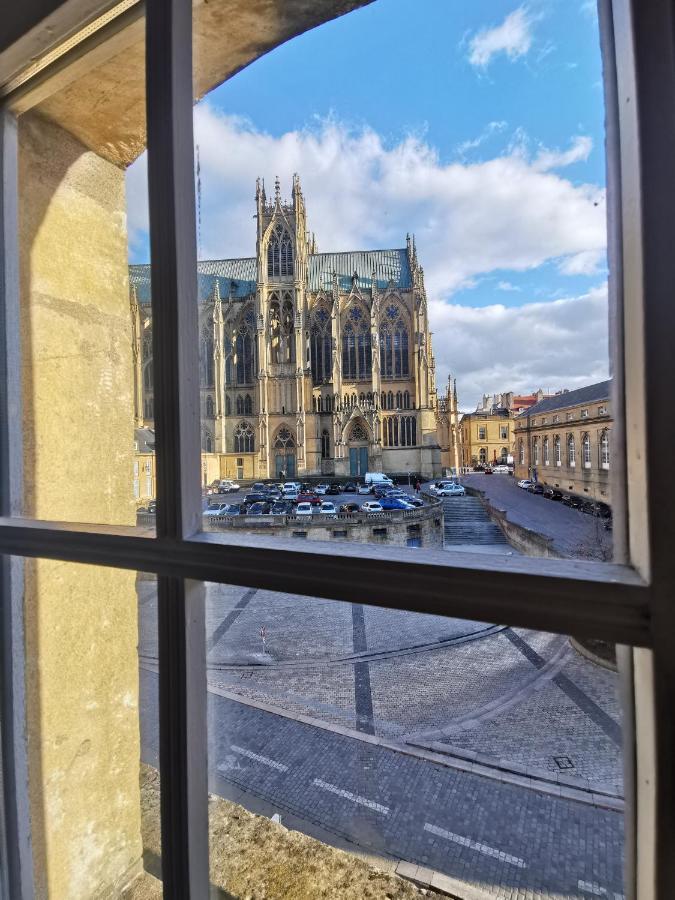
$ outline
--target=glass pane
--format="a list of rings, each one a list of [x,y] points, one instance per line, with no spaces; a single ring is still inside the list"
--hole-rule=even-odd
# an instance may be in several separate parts
[[[274,488],[295,481],[315,509],[350,516],[323,537],[362,541],[373,507],[356,513],[348,504],[383,503],[388,541],[419,481],[428,507],[441,491],[449,546],[603,560],[612,559],[610,468],[612,420],[608,358],[603,94],[597,18],[591,4],[561,8],[540,17],[524,7],[500,14],[487,2],[457,4],[450,20],[442,1],[415,6],[402,2],[376,3],[321,25],[321,12],[285,13],[283,46],[242,44],[234,66],[211,29],[213,11],[195,5],[195,116],[202,447],[201,476],[208,516],[227,540],[228,528],[243,528],[242,512],[260,517],[256,527],[295,533],[296,499],[290,489],[274,507]],[[412,42],[417,51],[410,67],[381,67],[381,55]],[[403,497],[372,496],[372,478],[390,477]],[[320,61],[346,52],[350,61],[338,82]],[[343,490],[348,483],[366,490],[370,480],[371,496]],[[468,494],[439,484],[459,480]],[[515,485],[532,481],[532,493]]]
[[[235,896],[248,896],[257,884],[270,885],[266,897],[284,897],[289,884],[322,890],[330,897],[366,896],[365,885],[371,882],[382,892],[372,896],[397,896],[389,879],[395,875],[463,897],[474,887],[486,897],[622,897],[623,803],[620,708],[613,646],[524,629],[208,583],[206,587],[211,855],[211,884]]]
[[[83,56],[19,102],[19,217],[21,354],[24,457],[24,515],[41,519],[135,525],[137,509],[146,509],[155,500],[152,340],[148,270],[138,270],[128,262],[148,262],[147,181],[143,166],[125,174],[146,146],[144,20],[142,16]],[[148,516],[143,527],[153,526]]]
[[[150,874],[159,875],[154,817],[160,800],[156,758],[158,721],[156,666],[145,647],[143,634],[156,632],[154,599],[156,580],[152,575],[111,568],[14,557],[11,562],[16,589],[10,598],[20,641],[13,654],[18,668],[25,671],[25,727],[29,812],[36,897],[127,897],[133,883],[153,896],[157,886]]]

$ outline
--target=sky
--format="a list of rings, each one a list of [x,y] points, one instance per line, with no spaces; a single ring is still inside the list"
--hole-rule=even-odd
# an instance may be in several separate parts
[[[195,109],[195,134],[200,166],[199,256],[204,259],[255,255],[254,189],[256,176],[264,177],[269,195],[278,174],[284,195],[289,197],[291,175],[298,171],[306,200],[309,228],[315,232],[320,251],[403,247],[407,232],[414,233],[425,278],[440,392],[450,374],[456,377],[461,408],[473,409],[484,393],[572,388],[608,377],[603,91],[597,19],[593,0],[377,0],[373,4],[306,33],[271,52],[210,93]],[[144,155],[130,168],[127,178],[131,262],[148,260],[146,163]]]

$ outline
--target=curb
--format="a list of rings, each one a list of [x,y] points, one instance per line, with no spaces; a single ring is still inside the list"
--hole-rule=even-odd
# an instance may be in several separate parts
[[[624,809],[624,801],[622,797],[599,788],[589,787],[586,782],[567,776],[531,771],[510,763],[504,763],[469,752],[462,755],[454,750],[450,755],[444,745],[440,748],[432,744],[428,747],[410,744],[401,744],[344,726],[326,722],[303,714],[294,713],[268,703],[244,697],[232,691],[212,685],[207,685],[208,691],[231,701],[310,726],[318,728],[397,753],[435,763],[450,768],[503,783],[517,786],[563,799],[622,813]],[[142,667],[156,674],[157,666],[143,663]]]

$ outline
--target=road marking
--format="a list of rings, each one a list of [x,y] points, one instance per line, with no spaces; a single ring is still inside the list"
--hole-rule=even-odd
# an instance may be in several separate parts
[[[334,785],[325,782],[320,779],[314,779],[313,784],[316,786],[353,802],[374,810],[384,815],[389,815],[389,807],[384,806],[373,801],[342,789]]]
[[[524,860],[501,851],[484,844],[451,832],[433,825],[429,823],[425,823],[424,830],[433,834],[482,853],[486,855],[500,860],[521,868],[527,868],[527,864]]]
[[[258,754],[236,745],[230,745],[230,749],[239,754],[247,757],[282,772],[288,771],[289,767],[272,759]]]
[[[578,888],[583,891],[592,895],[610,898],[613,900],[625,900],[625,896],[623,893],[615,892],[610,893],[607,889],[594,882],[589,882],[582,880],[578,880]]]

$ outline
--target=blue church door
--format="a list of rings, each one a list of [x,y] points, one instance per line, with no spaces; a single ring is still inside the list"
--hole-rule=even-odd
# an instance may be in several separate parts
[[[350,447],[350,475],[355,476],[364,476],[368,470],[368,448],[364,446],[365,447]]]

